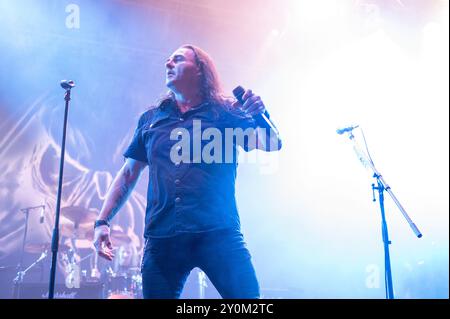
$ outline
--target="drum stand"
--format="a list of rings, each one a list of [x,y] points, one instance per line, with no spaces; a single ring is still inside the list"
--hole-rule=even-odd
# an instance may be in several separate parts
[[[27,271],[34,266],[34,265],[38,263],[36,262],[26,269],[27,270],[22,271],[22,268],[25,250],[26,240],[28,230],[28,226],[29,214],[31,210],[38,209],[44,209],[45,205],[41,205],[37,206],[29,207],[21,209],[22,212],[25,213],[25,226],[22,245],[21,255],[19,263],[17,266],[17,275],[13,281],[14,282],[13,295],[13,299],[17,299],[19,295],[20,291],[20,285],[26,272]]]
[[[14,282],[13,297],[14,299],[18,299],[20,294],[20,287],[23,281],[23,279],[27,272],[38,264],[47,257],[49,251],[45,250],[37,260],[24,270],[23,271],[19,271],[13,281]]]

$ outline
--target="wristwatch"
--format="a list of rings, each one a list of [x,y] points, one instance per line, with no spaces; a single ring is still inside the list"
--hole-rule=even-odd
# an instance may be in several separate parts
[[[96,220],[94,224],[94,229],[100,226],[105,225],[109,227],[110,227],[110,226],[107,220]]]

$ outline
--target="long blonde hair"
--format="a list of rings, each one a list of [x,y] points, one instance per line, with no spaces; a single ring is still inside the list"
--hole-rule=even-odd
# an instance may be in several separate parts
[[[215,64],[211,57],[205,51],[198,47],[190,44],[185,44],[179,48],[189,48],[194,54],[196,63],[200,70],[201,75],[200,84],[200,88],[202,96],[204,102],[210,102],[228,108],[232,101],[231,97],[225,95]],[[159,99],[157,105],[160,106],[169,100],[175,101],[174,92],[169,91]]]

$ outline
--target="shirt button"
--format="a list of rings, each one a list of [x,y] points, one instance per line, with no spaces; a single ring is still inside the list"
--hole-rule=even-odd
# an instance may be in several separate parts
[[[181,198],[180,197],[176,197],[178,198],[175,198],[175,202],[177,203],[181,202]]]
[[[184,121],[184,118],[180,117],[179,120],[180,121]]]
[[[177,179],[174,181],[175,185],[180,185],[181,181],[178,179]]]

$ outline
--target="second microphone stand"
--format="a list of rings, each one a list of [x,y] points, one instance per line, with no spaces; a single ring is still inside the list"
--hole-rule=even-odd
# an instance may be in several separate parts
[[[394,293],[392,275],[390,259],[389,246],[391,242],[389,239],[388,230],[385,213],[384,200],[384,191],[386,191],[391,197],[418,238],[423,236],[417,227],[410,218],[403,207],[393,193],[390,187],[376,168],[371,158],[366,145],[367,155],[362,151],[355,139],[351,129],[347,132],[350,140],[352,141],[354,150],[362,163],[365,165],[370,167],[373,172],[373,176],[376,180],[377,186],[372,183],[373,201],[376,201],[375,196],[375,190],[378,191],[378,195],[381,214],[381,223],[385,262],[385,277],[386,299],[394,299]]]
[[[17,299],[19,297],[20,293],[20,286],[23,281],[23,278],[26,272],[22,270],[25,251],[26,240],[28,231],[29,218],[29,214],[31,210],[40,209],[44,209],[45,205],[40,205],[38,206],[24,208],[20,210],[25,214],[25,224],[23,237],[21,255],[19,263],[17,266],[17,275],[13,281],[14,282],[13,293],[13,299]]]

